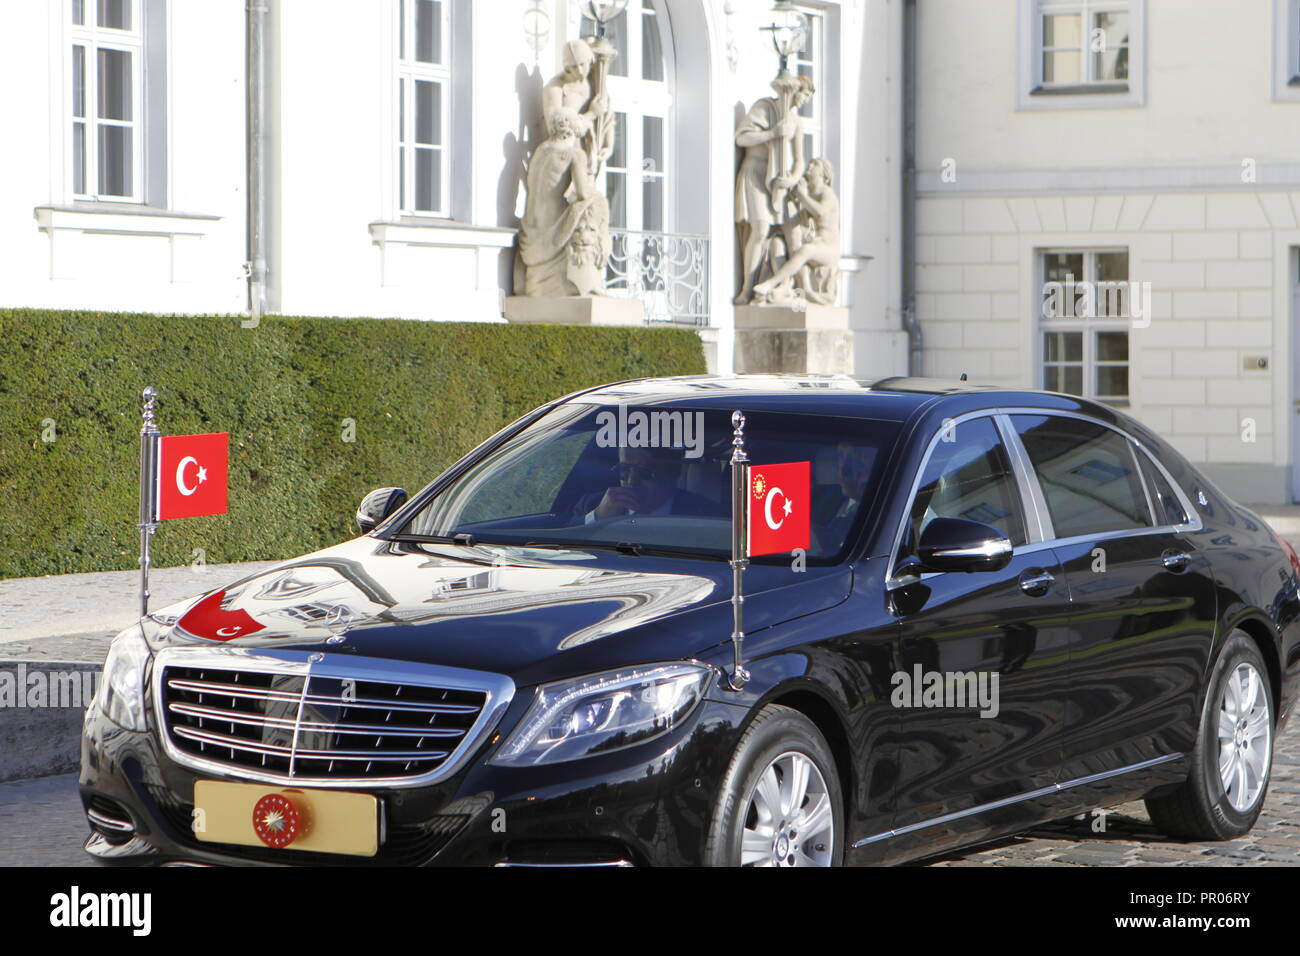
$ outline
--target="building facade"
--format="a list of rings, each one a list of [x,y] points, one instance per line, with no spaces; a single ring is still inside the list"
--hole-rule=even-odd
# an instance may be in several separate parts
[[[1003,384],[1027,384],[1092,396],[1120,406],[1168,438],[1240,500],[1270,504],[1300,500],[1300,393],[1295,382],[1300,219],[1300,4],[1287,0],[1240,3],[1176,0],[921,0],[918,6],[916,300],[926,374]]]
[[[238,314],[250,309],[250,275],[268,313],[499,322],[513,285],[514,243],[523,208],[525,163],[541,131],[541,88],[561,69],[564,44],[595,29],[579,0],[230,0],[14,0],[6,6],[12,36],[24,38],[0,67],[14,98],[14,138],[0,195],[4,306]],[[730,371],[736,264],[734,213],[737,120],[753,100],[770,94],[779,59],[763,26],[772,18],[769,0],[631,0],[609,29],[620,54],[611,71],[610,95],[618,120],[618,147],[603,176],[615,234],[609,292],[643,299],[648,321],[699,328],[713,368]],[[899,96],[888,78],[897,68],[900,5],[876,0],[811,0],[800,5],[810,24],[809,40],[791,67],[813,78],[819,94],[805,112],[806,145],[835,164],[846,215],[843,298],[861,335],[856,364],[864,374],[890,374],[899,362]],[[259,88],[253,64],[253,49],[265,49],[260,86],[263,135],[251,124]],[[255,39],[250,23],[261,14],[266,29]]]

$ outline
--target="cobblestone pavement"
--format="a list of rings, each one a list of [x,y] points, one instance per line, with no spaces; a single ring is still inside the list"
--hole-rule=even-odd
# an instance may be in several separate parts
[[[1112,808],[1105,816],[1105,833],[1093,833],[1094,817],[1064,821],[929,862],[933,866],[1229,866],[1252,865],[1275,866],[1300,866],[1300,719],[1293,719],[1276,743],[1271,782],[1263,811],[1253,831],[1243,838],[1220,843],[1188,843],[1168,838],[1152,828],[1143,803],[1135,802]]]
[[[58,776],[0,784],[0,866],[97,866],[97,861],[82,850],[82,844],[89,832],[77,790],[75,773]]]

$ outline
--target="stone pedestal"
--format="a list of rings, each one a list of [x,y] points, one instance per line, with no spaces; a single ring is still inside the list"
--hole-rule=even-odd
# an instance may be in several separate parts
[[[797,309],[787,306],[736,306],[735,311],[735,371],[744,374],[789,373],[852,374],[854,370],[854,348],[853,333],[849,328],[849,311],[844,307],[810,305]]]
[[[509,322],[615,326],[639,326],[644,324],[644,305],[639,299],[620,298],[600,296],[584,297],[540,297],[512,296],[505,300],[505,317]]]

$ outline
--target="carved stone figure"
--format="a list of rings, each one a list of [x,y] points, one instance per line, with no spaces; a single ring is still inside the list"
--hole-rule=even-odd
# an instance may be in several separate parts
[[[517,294],[535,298],[584,297],[603,294],[606,265],[612,248],[608,200],[597,192],[596,181],[613,149],[614,117],[606,90],[608,65],[617,51],[603,39],[573,40],[564,47],[564,69],[546,84],[541,97],[547,136],[529,159],[526,181],[527,198],[520,230],[516,280]]]
[[[561,105],[547,112],[548,137],[536,150],[528,167],[526,208],[519,236],[519,253],[524,275],[523,295],[533,297],[587,296],[599,293],[604,284],[604,268],[611,250],[608,201],[596,191],[586,151],[578,136],[585,124],[583,115]]]
[[[616,54],[614,47],[605,39],[572,40],[564,46],[564,69],[548,83],[543,91],[543,107],[544,119],[548,125],[551,114],[560,109],[572,110],[579,118],[578,135],[582,141],[588,160],[588,169],[593,179],[598,177],[613,149],[614,118],[607,90],[608,64]]]
[[[805,169],[803,122],[798,112],[816,91],[810,78],[782,72],[771,84],[778,96],[759,99],[749,111],[736,133],[736,143],[744,152],[736,187],[736,218],[742,251],[743,282],[735,303],[742,305],[750,302],[756,285],[765,272],[775,270],[774,253],[779,249],[789,250],[793,244],[792,221],[794,217],[789,192],[802,177]]]
[[[841,203],[833,189],[834,171],[830,162],[822,157],[809,162],[804,178],[795,188],[795,202],[799,209],[798,224],[792,234],[791,252],[786,260],[769,279],[756,285],[754,289],[754,301],[770,301],[776,290],[793,278],[798,292],[809,303],[832,306],[838,302],[841,249]]]

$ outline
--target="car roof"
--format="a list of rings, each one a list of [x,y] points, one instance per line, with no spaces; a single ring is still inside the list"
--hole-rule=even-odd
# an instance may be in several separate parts
[[[962,412],[983,407],[1023,406],[1085,411],[1107,420],[1114,417],[1110,410],[1075,397],[1027,389],[1014,389],[932,378],[898,377],[869,381],[842,375],[714,375],[641,379],[608,385],[575,394],[568,400],[604,404],[698,406],[706,408],[733,407],[748,411],[778,411],[865,417],[904,422],[924,406],[957,404]]]

